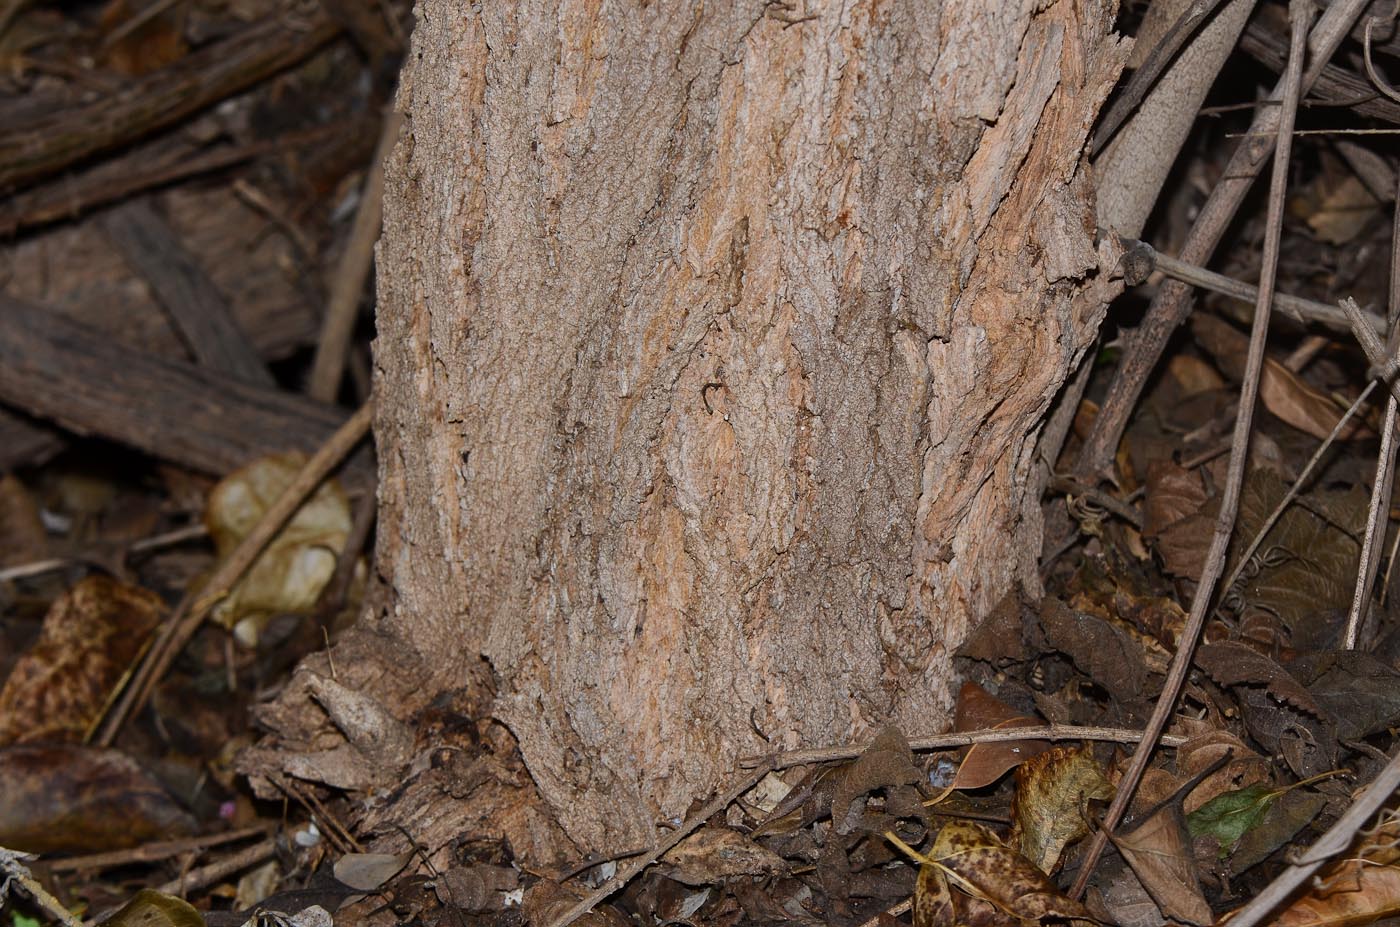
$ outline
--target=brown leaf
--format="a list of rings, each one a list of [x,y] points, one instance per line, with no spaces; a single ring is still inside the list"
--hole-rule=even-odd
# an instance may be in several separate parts
[[[1348,492],[1314,491],[1294,500],[1267,535],[1253,559],[1258,573],[1238,583],[1245,599],[1253,605],[1273,611],[1289,630],[1309,623],[1320,611],[1349,608],[1353,592],[1355,569],[1360,550],[1359,538],[1366,519],[1367,494],[1356,489]],[[1230,568],[1288,490],[1288,484],[1274,472],[1259,469],[1249,471],[1240,499],[1239,522],[1231,547]]]
[[[109,918],[101,922],[101,927],[203,927],[205,921],[199,911],[183,899],[149,889],[143,889]]]
[[[1096,879],[1096,885],[1089,888],[1085,901],[1086,907],[1098,921],[1120,927],[1163,927],[1166,922],[1158,907],[1135,874],[1120,858],[1103,863]]]
[[[1364,836],[1342,857],[1325,867],[1310,888],[1287,907],[1273,915],[1269,922],[1274,927],[1347,927],[1364,924],[1400,913],[1400,869],[1396,844],[1400,839],[1400,823],[1393,819]]]
[[[1195,924],[1213,923],[1213,914],[1201,891],[1190,841],[1186,832],[1179,796],[1160,806],[1130,832],[1110,837],[1163,913],[1174,920]]]
[[[913,756],[906,738],[896,727],[888,726],[881,732],[858,759],[847,768],[836,785],[832,800],[832,821],[837,833],[848,834],[857,828],[864,803],[857,801],[875,790],[889,791],[902,786],[912,786],[923,779],[913,760]]]
[[[1012,923],[1037,922],[1044,918],[1086,920],[1090,917],[1082,905],[1065,897],[1042,871],[1004,843],[987,827],[972,821],[951,821],[942,828],[928,857],[929,862],[921,867],[913,904],[913,927],[942,927],[953,924],[979,927]]]
[[[1173,525],[1199,512],[1209,498],[1199,472],[1185,469],[1168,460],[1160,460],[1148,465],[1143,511],[1143,536],[1149,539],[1158,538]]]
[[[1092,800],[1106,800],[1112,798],[1113,790],[1088,746],[1061,745],[1028,760],[1016,769],[1017,788],[1013,802],[1013,826],[1011,842],[1019,847],[1021,855],[1048,874],[1053,872],[1065,847],[1089,833],[1087,803]]]
[[[1174,728],[1189,739],[1176,750],[1176,767],[1181,776],[1189,778],[1213,766],[1224,756],[1230,755],[1224,766],[1209,774],[1186,797],[1182,809],[1190,813],[1222,793],[1269,780],[1269,760],[1248,747],[1238,736],[1228,731],[1210,726],[1207,722],[1179,716]]]
[[[1326,713],[1303,685],[1296,680],[1282,667],[1271,659],[1239,642],[1227,641],[1199,646],[1193,661],[1219,684],[1228,687],[1243,685],[1262,687],[1277,700],[1318,718],[1328,718]]]
[[[1049,749],[1050,743],[1043,741],[1011,741],[1007,742],[974,744],[967,749],[950,788],[959,790],[980,788],[996,781],[1008,771],[1024,761]],[[959,692],[953,730],[957,732],[1039,726],[1042,722],[1038,719],[1020,714],[1012,707],[997,699],[976,683],[966,681]]]
[[[1307,687],[1319,705],[1326,709],[1337,724],[1339,737],[1348,740],[1360,739],[1396,726],[1400,721],[1400,673],[1372,655],[1358,651],[1339,650],[1306,654],[1291,662],[1288,667],[1290,674]]]
[[[152,592],[103,576],[91,576],[81,581],[51,606],[35,644],[20,658],[0,692],[0,744],[43,741],[80,741],[96,720],[109,695],[139,653],[164,611],[162,600]]]
[[[1161,680],[1152,678],[1148,657],[1149,646],[1145,637],[1120,622],[1111,623],[1092,615],[1076,612],[1057,599],[1048,596],[1042,605],[1041,625],[1049,642],[1069,657],[1077,667],[1121,702],[1133,702],[1156,691]]]
[[[0,846],[40,853],[115,849],[133,846],[154,839],[187,835],[194,830],[194,820],[174,802],[164,788],[129,757],[119,751],[64,745],[21,745],[0,749]]]
[[[1344,408],[1327,396],[1315,390],[1281,363],[1266,357],[1259,385],[1259,399],[1274,416],[1297,429],[1316,438],[1325,439],[1341,419]],[[1222,370],[1238,379],[1242,373],[1241,364],[1247,352],[1248,337],[1224,321],[1204,313],[1194,313],[1191,320],[1192,330],[1196,339],[1211,355]],[[1343,440],[1373,437],[1372,433],[1359,418],[1353,418],[1338,437]]]

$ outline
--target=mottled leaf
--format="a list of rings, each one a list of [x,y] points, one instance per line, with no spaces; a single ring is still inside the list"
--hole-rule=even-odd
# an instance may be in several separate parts
[[[1082,905],[1065,897],[1040,869],[1001,842],[989,828],[972,821],[952,821],[942,828],[920,872],[913,905],[913,927],[941,927],[953,924],[975,926],[1039,921],[1044,918],[1086,920],[1090,917]]]
[[[0,743],[80,741],[96,721],[109,696],[138,656],[164,611],[164,604],[156,594],[105,576],[92,576],[84,579],[57,600],[46,614],[38,641],[18,660],[0,693]]]
[[[1053,872],[1065,847],[1088,834],[1088,803],[1092,800],[1109,800],[1114,792],[1088,746],[1060,745],[1023,763],[1016,771],[1017,790],[1013,802],[1013,827],[1011,839],[1024,857],[1048,874]]]

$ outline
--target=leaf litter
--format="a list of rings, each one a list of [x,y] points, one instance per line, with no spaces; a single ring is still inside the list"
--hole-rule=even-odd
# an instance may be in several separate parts
[[[1345,336],[1280,322],[1263,369],[1258,423],[1221,593],[1169,732],[1082,903],[1068,889],[1123,773],[1132,740],[1161,692],[1209,546],[1225,480],[1221,443],[1233,420],[1246,340],[1237,304],[1208,296],[1138,408],[1107,480],[1065,505],[1082,530],[1077,545],[1046,563],[1044,596],[1007,596],[959,648],[960,689],[953,731],[973,734],[1060,725],[1067,739],[1013,739],[914,752],[906,739],[929,730],[885,728],[855,757],[782,768],[678,844],[581,924],[883,924],[904,906],[916,925],[1211,923],[1241,907],[1340,816],[1393,751],[1400,720],[1400,628],[1394,611],[1393,528],[1386,524],[1382,573],[1355,651],[1342,646],[1365,529],[1380,419],[1372,410],[1343,425],[1344,410],[1364,384],[1365,360]],[[150,711],[107,746],[94,733],[136,655],[168,624],[180,598],[232,551],[298,469],[297,459],[267,458],[216,487],[195,471],[141,463],[138,478],[75,464],[81,452],[30,464],[0,478],[0,591],[6,606],[0,699],[0,846],[51,853],[69,904],[113,924],[315,923],[362,890],[383,891],[381,907],[406,923],[514,925],[523,916],[550,924],[636,848],[570,873],[521,872],[505,839],[462,840],[449,870],[423,875],[413,854],[363,853],[339,820],[351,810],[331,794],[286,783],[286,808],[252,801],[232,770],[232,755],[252,740],[247,718],[259,692],[285,684],[285,670],[335,632],[333,620],[306,621],[339,566],[353,530],[349,495],[327,483],[220,602],[213,620],[240,630],[240,647],[211,625],[201,627],[150,700]],[[1341,293],[1381,306],[1388,281],[1374,269],[1385,244],[1384,196],[1321,145],[1303,161],[1283,237],[1287,289],[1324,302]],[[1400,912],[1400,823],[1385,809],[1275,915],[1277,925],[1359,925]],[[185,24],[164,4],[126,33],[118,27],[137,11],[114,1],[98,23],[79,24],[116,74],[176,63],[187,51]],[[210,876],[191,906],[171,891],[133,888],[186,876],[190,861],[225,837],[262,867],[263,877]],[[1070,461],[1100,406],[1127,329],[1111,328],[1062,460]],[[1247,211],[1217,263],[1229,276],[1257,278],[1261,221]],[[1173,194],[1154,233],[1165,252],[1179,250],[1182,218],[1200,205],[1190,185]],[[509,786],[524,770],[465,758],[462,780]],[[257,2],[234,18],[201,7],[192,29],[228,30],[257,15]],[[339,186],[344,168],[290,180],[299,197]],[[19,3],[26,35],[64,25],[53,11]],[[298,80],[331,86],[351,55],[344,50]],[[1287,501],[1317,444],[1340,426],[1340,440]],[[205,518],[214,541],[144,546],[162,532],[198,539]],[[470,718],[443,708],[443,726],[471,727]],[[1220,166],[1197,155],[1190,170],[1208,176]],[[276,846],[251,843],[270,829],[281,829]],[[22,72],[28,59],[6,51],[7,66]],[[1079,740],[1071,731],[1092,727],[1110,734]],[[227,128],[206,124],[191,131],[212,138]],[[1103,494],[1134,518],[1115,518]],[[10,902],[13,924],[29,917]]]

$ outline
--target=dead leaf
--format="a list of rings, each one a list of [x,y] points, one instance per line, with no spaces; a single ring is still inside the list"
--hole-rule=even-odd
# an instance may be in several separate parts
[[[1355,489],[1347,492],[1315,491],[1301,496],[1290,505],[1260,545],[1246,573],[1233,590],[1249,604],[1273,612],[1290,631],[1328,610],[1349,608],[1353,591],[1355,566],[1360,550],[1359,538],[1366,518],[1367,494]],[[1248,472],[1240,501],[1238,525],[1232,542],[1227,573],[1233,571],[1241,553],[1288,491],[1288,483],[1271,471],[1255,469]]]
[[[1053,872],[1065,847],[1089,833],[1088,803],[1092,800],[1109,800],[1114,792],[1088,746],[1059,745],[1022,763],[1016,771],[1017,788],[1013,802],[1013,826],[1011,842],[1019,848],[1020,854],[1047,874]]]
[[[81,581],[50,606],[37,641],[17,662],[0,693],[0,744],[43,741],[80,742],[97,719],[110,694],[134,662],[164,611],[164,603],[153,592],[96,574]]]
[[[1235,734],[1195,719],[1178,717],[1173,729],[1189,738],[1176,752],[1176,768],[1183,777],[1192,778],[1202,771],[1213,767],[1228,755],[1225,765],[1208,774],[1186,797],[1182,809],[1189,813],[1221,793],[1269,779],[1269,760],[1251,749]]]
[[[1045,752],[1051,745],[1044,741],[1011,741],[1007,742],[975,744],[967,748],[950,788],[956,790],[981,788],[998,780],[1008,771],[1031,757]],[[957,732],[1039,726],[1043,722],[1033,717],[1022,715],[1009,705],[997,699],[976,683],[965,681],[960,689],[953,728]]]
[[[1215,761],[1178,785],[1175,790],[1146,812],[1132,829],[1109,835],[1142,884],[1164,913],[1173,920],[1196,924],[1207,924],[1213,921],[1213,915],[1201,891],[1192,845],[1188,839],[1186,822],[1182,810],[1184,799],[1212,774],[1228,762],[1228,755],[1221,755]]]
[[[951,821],[942,828],[920,871],[913,904],[913,927],[943,927],[947,925],[981,925],[1034,923],[1046,918],[1089,920],[1090,916],[1082,905],[1065,897],[1040,869],[1000,841],[989,828],[972,821]]]
[[[1157,808],[1131,831],[1110,837],[1163,913],[1173,920],[1202,925],[1214,922],[1213,914],[1201,891],[1193,853],[1187,835],[1179,795]]]
[[[1096,879],[1098,885],[1090,887],[1086,896],[1086,908],[1099,922],[1125,927],[1162,927],[1167,924],[1158,907],[1135,874],[1120,858],[1101,863],[1101,873]]]
[[[331,575],[351,529],[352,517],[347,496],[334,480],[325,482],[298,510],[257,559],[242,579],[214,609],[212,618],[233,631],[244,645],[254,645],[262,628],[275,613],[309,614]],[[307,459],[301,453],[263,457],[225,478],[211,491],[205,519],[221,560],[227,557],[295,477]]]
[[[346,853],[334,862],[333,871],[335,878],[349,887],[366,892],[376,891],[396,875],[413,855],[412,851],[400,854],[368,853]]]
[[[1341,650],[1306,654],[1288,664],[1289,670],[1336,723],[1338,736],[1345,740],[1357,740],[1388,729],[1400,723],[1400,673],[1368,653]]]
[[[1363,834],[1344,855],[1324,868],[1309,888],[1285,908],[1272,915],[1269,923],[1274,927],[1347,927],[1364,924],[1400,913],[1400,868],[1397,864],[1396,844],[1400,839],[1400,823],[1392,816],[1387,823]]]
[[[1231,688],[1243,685],[1263,688],[1277,700],[1318,718],[1328,718],[1327,713],[1314,699],[1309,691],[1276,662],[1240,642],[1227,641],[1199,646],[1193,661],[1219,684]]]
[[[1143,536],[1149,540],[1159,538],[1172,526],[1200,512],[1209,497],[1199,472],[1183,468],[1169,460],[1158,460],[1148,466],[1143,511]]]
[[[834,828],[838,834],[848,834],[858,829],[865,803],[859,800],[878,789],[885,792],[887,806],[919,808],[921,798],[913,787],[923,779],[914,762],[906,737],[896,728],[890,725],[881,732],[858,759],[847,767],[837,783],[832,799],[831,813]],[[901,812],[891,807],[891,813],[898,816]],[[893,794],[902,790],[907,794],[901,796]]]
[[[109,918],[101,922],[102,927],[203,927],[205,922],[201,914],[185,900],[150,889],[143,889]]]
[[[1287,844],[1322,811],[1327,802],[1326,796],[1314,791],[1288,790],[1267,808],[1262,819],[1253,827],[1245,832],[1230,854],[1229,871],[1236,876],[1268,858],[1277,850]]]
[[[1289,209],[1291,213],[1301,216],[1318,239],[1331,245],[1342,245],[1355,240],[1377,215],[1380,204],[1356,175],[1340,164],[1336,158],[1324,158],[1324,169],[1304,188],[1290,197]]]
[[[1259,399],[1274,416],[1297,429],[1318,439],[1326,439],[1344,415],[1345,407],[1309,386],[1303,379],[1276,360],[1265,357],[1259,385]],[[1226,373],[1238,380],[1242,373],[1241,364],[1247,352],[1248,337],[1221,319],[1202,313],[1193,313],[1191,320],[1192,331],[1196,339]],[[1338,436],[1341,441],[1374,437],[1373,433],[1360,418],[1353,418]]]
[[[1158,691],[1161,681],[1149,671],[1147,653],[1149,648],[1145,637],[1121,623],[1111,623],[1092,615],[1076,612],[1057,599],[1048,596],[1042,606],[1041,625],[1049,642],[1069,657],[1077,667],[1117,699],[1128,704]]]
[[[196,824],[153,777],[121,751],[65,745],[17,745],[0,750],[0,845],[36,853],[109,850],[134,846],[150,840],[183,836],[193,832]]]

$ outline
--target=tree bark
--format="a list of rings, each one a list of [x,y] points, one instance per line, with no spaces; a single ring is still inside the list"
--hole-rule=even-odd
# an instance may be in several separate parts
[[[1010,590],[1038,592],[1039,479],[1034,442],[1049,405],[1091,341],[1115,291],[1113,244],[1094,245],[1092,192],[1082,155],[1086,134],[1123,64],[1111,0],[988,3],[984,0],[613,5],[563,0],[481,4],[420,0],[412,53],[399,98],[409,122],[388,166],[379,270],[378,413],[382,501],[377,559],[387,585],[384,607],[345,645],[365,662],[350,673],[402,716],[466,685],[514,736],[542,799],[578,849],[613,849],[651,842],[657,826],[716,789],[744,754],[849,741],[892,721],[914,734],[946,728],[953,699],[951,653],[970,625]],[[365,644],[375,634],[402,649]]]

